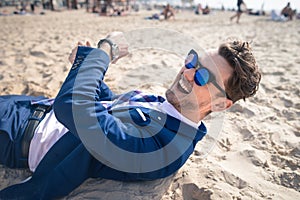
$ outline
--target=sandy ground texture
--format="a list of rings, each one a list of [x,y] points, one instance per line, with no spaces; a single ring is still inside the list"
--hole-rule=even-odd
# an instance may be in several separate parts
[[[132,47],[130,55],[115,65],[111,65],[105,80],[114,91],[119,93],[134,89],[140,89],[161,94],[170,84],[183,63],[183,51],[187,53],[187,48],[196,45],[198,49],[207,48],[217,48],[219,44],[230,38],[241,38],[252,42],[254,52],[263,75],[258,95],[244,102],[239,102],[226,112],[213,115],[204,120],[209,130],[209,134],[203,141],[199,142],[194,153],[182,168],[172,177],[156,181],[136,183],[126,183],[100,179],[89,179],[64,199],[96,199],[169,200],[173,199],[184,200],[221,199],[225,200],[254,199],[260,200],[267,199],[300,199],[300,127],[299,123],[300,113],[300,53],[300,20],[283,23],[269,21],[267,17],[247,16],[243,14],[240,25],[229,21],[229,17],[234,13],[216,12],[207,16],[195,15],[191,12],[178,12],[175,20],[165,21],[143,19],[156,11],[145,11],[121,17],[102,17],[79,10],[77,11],[48,12],[44,15],[0,16],[0,94],[44,95],[50,97],[55,97],[71,66],[66,59],[77,41],[91,41],[94,47],[98,40],[111,31],[122,31],[128,34]],[[25,170],[13,170],[0,166],[0,189],[25,179],[29,173]]]

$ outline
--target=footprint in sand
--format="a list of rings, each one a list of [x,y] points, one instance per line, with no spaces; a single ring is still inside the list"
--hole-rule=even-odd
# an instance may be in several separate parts
[[[226,171],[222,171],[222,173],[226,182],[230,185],[239,189],[242,189],[248,186],[248,183],[240,178]]]
[[[248,108],[243,106],[239,104],[237,104],[233,105],[230,109],[230,111],[240,113],[246,114],[247,117],[251,117],[255,116],[255,113]]]
[[[294,172],[283,172],[282,174],[278,175],[279,181],[275,176],[275,180],[277,180],[277,184],[284,186],[288,188],[291,188],[299,192],[300,192],[300,175]]]
[[[46,57],[46,54],[44,52],[38,51],[30,51],[30,55],[32,56],[39,57],[43,57],[41,58]]]
[[[245,128],[241,128],[239,132],[240,132],[243,138],[243,141],[252,141],[256,138],[255,137],[250,130],[246,127]]]
[[[288,121],[295,120],[298,118],[297,114],[293,110],[287,109],[283,109],[280,114],[285,117]]]
[[[228,138],[225,139],[227,140],[221,139],[221,141],[218,141],[218,143],[221,147],[227,151],[230,151],[232,145]]]
[[[290,155],[291,155],[299,159],[300,159],[300,147],[297,147],[293,149],[290,153]],[[300,169],[300,164],[299,167]]]
[[[184,184],[182,190],[183,200],[212,200],[212,197],[213,191],[207,188],[199,188],[196,184],[192,183],[188,183],[190,184]]]
[[[295,63],[300,64],[300,59],[295,59]]]
[[[159,65],[155,64],[151,64],[150,67],[154,69],[159,69],[161,67]]]
[[[287,107],[288,108],[293,106],[293,101],[292,101],[288,99],[284,98],[281,100],[283,100],[285,107]]]
[[[43,78],[46,78],[54,74],[49,70],[45,69],[47,70],[41,70],[40,73],[41,73]]]
[[[250,163],[252,163],[256,166],[263,166],[265,162],[262,161],[257,155],[255,150],[245,150],[240,153],[243,157],[244,156],[252,162]]]
[[[26,95],[37,96],[47,96],[45,92],[41,91],[43,89],[41,89],[40,85],[37,84],[33,82],[30,82],[24,81],[23,86],[24,84],[24,88],[22,92],[21,93]]]

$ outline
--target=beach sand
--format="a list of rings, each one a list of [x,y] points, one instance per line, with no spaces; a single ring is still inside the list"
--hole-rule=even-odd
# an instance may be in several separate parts
[[[148,20],[143,19],[156,11],[143,11],[120,17],[100,17],[94,14],[87,13],[83,10],[76,11],[48,12],[44,15],[8,16],[0,16],[0,95],[13,94],[40,95],[55,97],[71,66],[67,59],[71,49],[79,41],[89,40],[95,47],[99,39],[112,31],[128,32],[137,29],[154,28],[158,30],[164,29],[157,38],[169,42],[167,33],[171,30],[176,31],[188,38],[192,38],[202,48],[217,48],[219,44],[230,38],[241,38],[252,42],[253,49],[263,76],[258,94],[245,102],[239,102],[223,114],[217,113],[204,120],[207,125],[209,134],[206,138],[199,142],[194,153],[180,170],[173,176],[158,181],[128,183],[99,179],[89,179],[64,199],[103,199],[118,200],[123,199],[156,200],[229,199],[241,200],[248,199],[300,199],[300,82],[300,20],[283,23],[270,22],[267,17],[262,17],[242,15],[240,25],[229,21],[229,17],[234,13],[226,12],[216,12],[207,16],[195,15],[191,12],[178,12],[175,20],[166,21]],[[185,50],[185,41],[181,40],[171,44],[176,52],[169,51],[157,44],[157,48],[135,48],[128,56],[109,68],[105,80],[110,87],[117,93],[138,89],[163,95],[165,90],[170,84],[183,63],[182,57],[176,51]],[[24,180],[30,174],[25,170],[13,170],[0,166],[0,189]],[[151,35],[140,36],[134,41],[145,46]],[[217,126],[218,130],[213,129]]]

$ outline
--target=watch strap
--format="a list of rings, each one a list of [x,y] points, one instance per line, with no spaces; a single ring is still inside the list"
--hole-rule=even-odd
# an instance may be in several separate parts
[[[108,43],[109,44],[111,48],[110,52],[111,56],[111,60],[113,61],[116,57],[116,55],[114,55],[113,48],[117,48],[117,45],[113,43],[110,39],[106,38],[102,39],[98,42],[98,43],[97,47],[100,48],[102,47],[100,46],[104,43]]]

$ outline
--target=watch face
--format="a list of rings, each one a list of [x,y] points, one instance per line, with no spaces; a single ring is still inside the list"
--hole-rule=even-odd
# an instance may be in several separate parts
[[[112,48],[112,55],[114,59],[119,57],[119,49],[117,45],[115,44],[113,44],[111,48]]]

